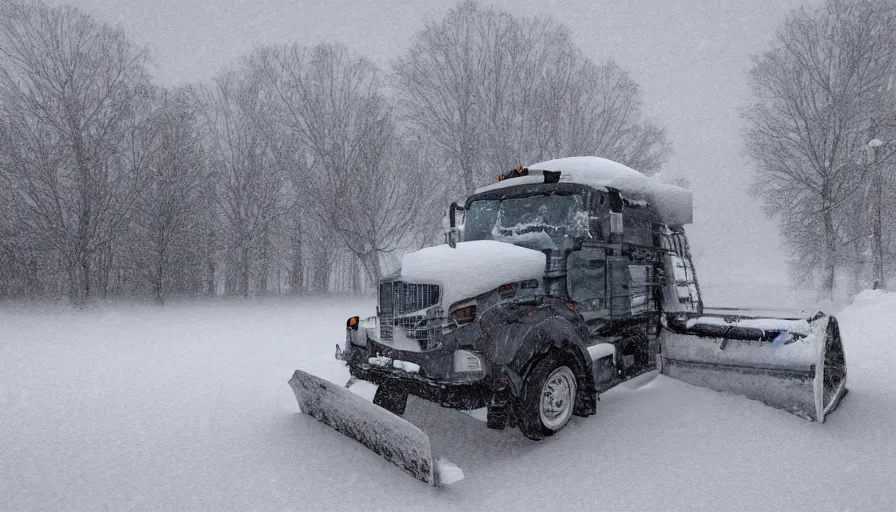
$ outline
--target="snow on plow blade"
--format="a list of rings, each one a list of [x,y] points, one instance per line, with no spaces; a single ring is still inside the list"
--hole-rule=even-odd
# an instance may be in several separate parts
[[[416,478],[435,486],[440,486],[462,478],[459,468],[446,461],[433,459],[428,436],[412,424],[344,388],[297,369],[289,382],[295,394],[300,410],[346,435],[360,442]]]
[[[688,383],[717,391],[739,394],[813,421],[824,422],[826,415],[835,408],[846,393],[846,362],[838,325],[834,317],[820,314],[808,320],[713,316],[670,320],[662,332],[660,362],[661,373]]]

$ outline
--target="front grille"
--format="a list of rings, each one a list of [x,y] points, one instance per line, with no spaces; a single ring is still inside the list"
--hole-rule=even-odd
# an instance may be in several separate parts
[[[389,313],[381,313],[380,318],[380,338],[385,341],[391,341],[393,337],[394,316],[391,312]]]
[[[418,340],[423,350],[427,347],[432,337],[431,333],[433,329],[429,324],[429,320],[425,315],[403,316],[412,313],[424,310],[438,305],[440,300],[440,285],[407,283],[400,281],[380,283],[379,294],[380,338],[385,341],[392,341],[395,327],[402,329],[408,338]]]
[[[395,320],[394,325],[407,331],[409,337],[415,337],[414,333],[418,329],[425,328],[426,322],[426,317],[421,315],[416,315],[414,316],[402,317]]]
[[[440,286],[431,284],[418,284],[398,282],[393,282],[393,290],[394,304],[396,305],[397,313],[402,314],[409,313],[425,309],[438,304],[440,297]]]
[[[383,283],[380,285],[379,306],[381,313],[386,312],[400,315],[419,311],[437,305],[440,299],[440,285],[406,283],[399,281]]]
[[[393,320],[394,329],[400,329],[405,337],[410,340],[414,340],[419,343],[421,350],[428,350],[434,337],[434,330],[441,329],[440,320],[431,318],[424,315],[412,315],[414,316],[400,317]]]

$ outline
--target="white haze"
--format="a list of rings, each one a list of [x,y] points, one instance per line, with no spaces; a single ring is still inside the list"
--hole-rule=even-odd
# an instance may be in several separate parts
[[[784,288],[787,255],[774,221],[765,218],[757,201],[746,193],[752,174],[743,150],[739,109],[749,101],[748,73],[751,55],[763,53],[790,10],[811,2],[760,0],[745,2],[690,0],[667,2],[653,0],[611,1],[572,0],[566,1],[502,0],[494,3],[517,15],[550,15],[571,28],[577,45],[594,60],[612,58],[629,71],[644,90],[645,114],[661,122],[674,145],[674,153],[662,171],[687,178],[695,195],[695,223],[688,228],[696,264],[710,304],[728,303],[723,291],[734,283],[743,287],[775,283]],[[155,63],[149,68],[161,85],[177,85],[207,80],[223,67],[260,45],[297,42],[308,46],[323,41],[337,41],[368,57],[384,68],[407,49],[411,36],[423,27],[425,18],[438,19],[458,2],[436,0],[356,2],[342,0],[313,2],[228,0],[216,1],[71,0],[62,3],[77,6],[107,22],[121,25],[135,42],[149,46]]]

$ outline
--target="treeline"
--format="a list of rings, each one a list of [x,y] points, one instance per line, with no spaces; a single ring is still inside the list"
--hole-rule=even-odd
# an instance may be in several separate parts
[[[829,0],[821,8],[795,10],[778,31],[772,49],[757,58],[750,74],[755,102],[745,111],[747,151],[758,166],[754,192],[764,200],[770,214],[777,217],[791,249],[793,276],[798,283],[810,283],[830,298],[837,287],[846,286],[850,292],[872,287],[886,288],[888,276],[892,276],[896,251],[896,3],[891,0]]]
[[[432,21],[411,40],[409,50],[386,70],[340,45],[263,47],[241,58],[207,82],[169,90],[154,83],[146,68],[148,54],[122,31],[73,8],[16,1],[0,3],[0,297],[66,297],[78,305],[99,297],[152,297],[161,302],[174,295],[237,295],[341,291],[362,292],[391,267],[400,252],[431,244],[438,238],[446,205],[508,169],[539,160],[589,153],[615,159],[647,172],[657,171],[671,150],[663,129],[642,117],[640,87],[614,62],[593,63],[574,46],[567,28],[549,19],[519,17],[467,1]]]

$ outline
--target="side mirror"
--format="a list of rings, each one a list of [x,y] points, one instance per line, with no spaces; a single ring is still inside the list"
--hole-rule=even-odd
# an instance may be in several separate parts
[[[446,241],[451,248],[456,248],[456,245],[459,240],[460,236],[459,230],[455,226],[447,230],[445,234],[446,236]]]
[[[449,224],[451,228],[455,228],[457,226],[456,219],[456,211],[465,211],[464,207],[460,206],[456,202],[452,202],[449,208]]]
[[[456,248],[456,245],[460,238],[460,231],[457,227],[457,221],[456,217],[457,211],[465,211],[464,207],[460,206],[457,202],[452,202],[449,208],[449,228],[446,233],[446,241],[451,248]]]
[[[347,340],[351,342],[354,345],[363,347],[367,345],[367,328],[361,328],[360,320],[360,316],[353,316],[348,319],[346,324]],[[346,352],[352,347],[348,343],[346,347]],[[337,355],[341,352],[337,347]]]

